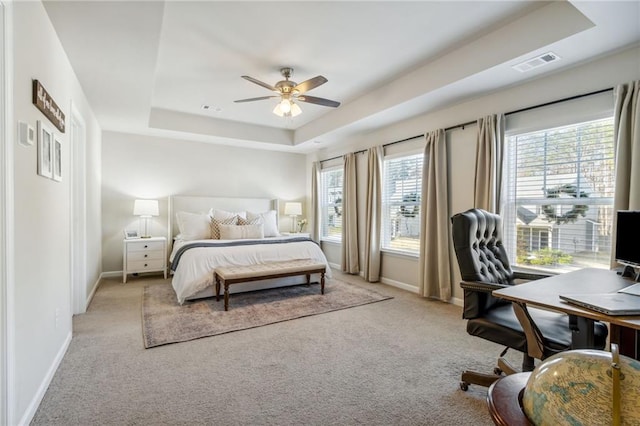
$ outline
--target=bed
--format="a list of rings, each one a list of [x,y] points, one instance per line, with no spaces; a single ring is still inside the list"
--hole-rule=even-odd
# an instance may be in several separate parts
[[[261,198],[235,198],[175,196],[169,198],[169,221],[170,261],[172,277],[172,285],[180,305],[186,300],[215,296],[213,274],[217,267],[243,265],[302,259],[310,259],[327,264],[326,278],[331,276],[331,271],[326,258],[319,246],[309,238],[293,235],[280,235],[278,228],[278,201]],[[300,284],[307,282],[305,276],[299,276],[235,284],[229,291],[233,293]],[[313,280],[318,281],[319,277],[313,276]]]

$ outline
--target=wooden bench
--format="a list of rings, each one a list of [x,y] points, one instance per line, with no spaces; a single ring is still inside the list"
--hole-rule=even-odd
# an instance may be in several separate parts
[[[219,301],[221,282],[224,287],[224,305],[225,311],[228,311],[229,297],[229,285],[238,283],[269,279],[306,275],[306,281],[308,286],[310,283],[310,278],[311,274],[319,273],[321,276],[320,284],[321,294],[324,294],[326,265],[311,259],[296,260],[250,265],[222,267],[216,269],[214,273],[214,277],[216,288],[216,300]]]

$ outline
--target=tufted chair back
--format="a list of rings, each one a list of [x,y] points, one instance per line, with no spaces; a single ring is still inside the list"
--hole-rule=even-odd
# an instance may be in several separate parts
[[[500,216],[481,209],[472,209],[456,214],[451,218],[454,247],[463,280],[510,285],[513,285],[513,273],[505,250],[502,241],[502,221]],[[465,289],[464,302],[464,318],[468,319],[482,316],[485,311],[495,306],[508,303],[495,298],[489,294]]]

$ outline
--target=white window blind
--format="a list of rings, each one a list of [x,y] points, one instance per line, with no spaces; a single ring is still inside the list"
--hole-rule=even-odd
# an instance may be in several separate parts
[[[397,157],[385,158],[383,175],[382,226],[382,249],[400,251],[419,254],[420,244],[420,202],[422,182],[422,174],[423,154],[416,154]]]
[[[341,240],[342,232],[342,205],[343,183],[343,168],[333,168],[321,171],[321,234],[323,239]]]
[[[503,224],[513,264],[546,270],[563,271],[586,267],[608,267],[611,249],[611,233],[613,216],[614,176],[614,157],[613,118],[608,118],[526,133],[516,134],[508,137],[508,152],[507,205]]]

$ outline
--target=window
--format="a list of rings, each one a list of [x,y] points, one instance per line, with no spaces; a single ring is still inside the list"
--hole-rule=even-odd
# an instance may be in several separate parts
[[[323,239],[328,239],[340,241],[342,234],[342,202],[343,180],[343,168],[333,168],[321,171],[321,235]]]
[[[511,257],[517,265],[562,272],[584,267],[601,267],[608,268],[611,249],[611,234],[613,215],[614,178],[614,157],[613,118],[608,118],[526,133],[516,134],[508,137],[508,174],[507,197],[509,201],[505,216],[504,230],[509,243]]]
[[[396,157],[388,157],[384,159],[382,206],[382,249],[414,253],[419,253],[420,247],[420,205],[423,156],[421,153]]]

